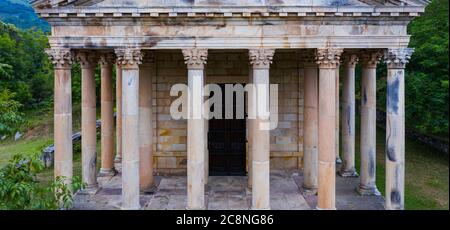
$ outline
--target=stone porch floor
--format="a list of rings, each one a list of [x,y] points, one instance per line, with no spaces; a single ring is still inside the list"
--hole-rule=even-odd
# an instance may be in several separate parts
[[[270,187],[271,210],[310,210],[315,208],[318,196],[304,195],[301,186],[303,178],[301,171],[271,170]],[[205,189],[206,206],[208,210],[243,210],[251,208],[251,193],[246,189],[247,177],[238,177],[231,176],[227,177],[210,177],[209,182]],[[186,185],[187,181],[185,176],[155,176],[157,186],[153,194],[141,194],[140,199],[142,209],[149,210],[184,210],[186,205]],[[121,201],[121,173],[113,177],[104,177],[98,178],[101,189],[94,195],[76,194],[73,209],[82,210],[109,210],[120,209]],[[361,196],[356,193],[355,188],[358,184],[360,178],[343,178],[336,175],[336,205],[338,210],[377,210],[384,209],[384,200],[382,196]]]

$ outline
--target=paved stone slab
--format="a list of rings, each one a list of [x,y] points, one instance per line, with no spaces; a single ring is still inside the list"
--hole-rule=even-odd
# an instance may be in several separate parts
[[[301,186],[303,181],[303,176],[302,172],[289,170],[271,170],[270,181],[271,209],[276,210],[310,210],[315,208],[317,203],[317,196],[313,195],[303,195],[303,190]],[[247,177],[227,176],[209,177],[209,183],[205,189],[205,205],[208,210],[242,210],[251,209],[251,191],[247,187]],[[186,189],[187,179],[183,176],[155,176],[156,191],[152,194],[141,194],[140,201],[142,209],[151,210],[185,210],[187,201],[187,193]],[[102,187],[96,195],[86,195],[76,194],[73,209],[83,210],[120,209],[121,205],[121,174],[111,177],[106,177],[98,178],[99,183]],[[336,175],[336,205],[337,209],[347,209],[351,210],[358,209],[368,210],[383,209],[384,200],[382,196],[360,196],[355,190],[359,182],[359,178],[343,178]]]

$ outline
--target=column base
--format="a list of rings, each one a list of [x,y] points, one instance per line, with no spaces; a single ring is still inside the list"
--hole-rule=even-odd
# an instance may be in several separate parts
[[[271,208],[270,207],[266,208],[256,208],[252,206],[251,209],[252,210],[271,210]]]
[[[251,187],[247,187],[245,192],[247,196],[248,195],[251,195],[252,193],[252,188]]]
[[[115,163],[121,163],[122,161],[122,157],[120,156],[116,156],[114,160]]]
[[[303,194],[309,196],[317,195],[317,188],[305,186],[303,184],[302,188],[303,190]]]
[[[116,175],[117,173],[117,172],[114,168],[112,169],[100,169],[98,176],[99,177],[111,177]]]
[[[186,207],[185,209],[188,210],[206,210],[206,206],[195,208],[191,208],[187,206]]]
[[[342,177],[357,177],[359,176],[355,169],[354,168],[352,169],[346,170],[342,170],[342,168],[339,172],[338,170],[338,175]]]
[[[101,188],[97,185],[90,185],[92,186],[87,186],[86,188],[79,191],[79,194],[84,195],[95,195],[100,189]]]
[[[332,211],[333,210],[337,210],[336,207],[332,208],[320,208],[317,206],[316,205],[315,210],[328,210]]]
[[[359,195],[366,196],[378,196],[382,194],[378,191],[378,190],[376,186],[370,187],[364,187],[366,186],[359,185],[356,189]]]
[[[157,188],[157,186],[156,185],[153,185],[143,188],[140,189],[140,192],[144,194],[154,194],[156,192]]]
[[[120,209],[123,210],[140,210],[141,208],[139,204],[138,206],[134,207],[125,207],[121,206]]]

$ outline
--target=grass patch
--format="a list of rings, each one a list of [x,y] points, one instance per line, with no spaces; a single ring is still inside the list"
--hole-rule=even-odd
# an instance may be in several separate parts
[[[405,198],[405,209],[412,210],[430,210],[434,209],[445,210],[449,210],[449,156],[444,153],[439,152],[417,141],[406,138],[405,145]],[[385,130],[377,127],[376,144],[377,159],[376,172],[376,183],[379,190],[384,197],[385,193]],[[356,168],[359,173],[360,169],[360,131],[359,118],[357,121],[355,150],[356,156]]]
[[[43,138],[23,139],[16,141],[4,141],[0,142],[0,168],[7,164],[9,160],[13,155],[18,154],[24,154],[28,155],[38,153],[42,151],[42,149],[49,145],[53,142],[53,137],[41,137]]]

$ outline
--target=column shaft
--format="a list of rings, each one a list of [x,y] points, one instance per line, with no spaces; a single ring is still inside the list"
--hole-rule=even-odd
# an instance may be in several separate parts
[[[342,116],[341,120],[342,132],[341,130],[342,136],[343,162],[339,174],[344,177],[354,177],[358,176],[355,169],[355,68],[357,60],[356,55],[347,55],[344,61],[343,95],[342,102]]]
[[[379,193],[376,186],[376,123],[376,65],[371,65],[363,64],[362,72],[361,99],[361,132],[360,145],[361,159],[360,180],[360,184],[357,190],[361,195],[378,195]]]
[[[335,103],[335,92],[336,88],[335,77],[335,69],[328,69],[320,68],[319,71],[319,147],[318,183],[318,208],[323,209],[335,209],[335,162],[336,158],[335,151]]]
[[[316,63],[311,63],[305,66],[304,89],[304,118],[303,122],[304,132],[304,155],[303,162],[304,174],[303,189],[310,195],[318,193],[317,192],[318,157],[318,69]]]
[[[336,83],[335,100],[335,111],[336,109],[335,115],[336,113],[335,120],[335,145],[336,163],[341,165],[342,161],[340,155],[339,141],[340,135],[340,115],[339,117],[340,111],[340,84],[340,76],[339,65],[338,63],[336,69],[335,73],[336,75],[335,79]]]
[[[253,140],[254,142],[252,160],[252,168],[253,172],[252,177],[253,180],[252,185],[252,209],[270,209],[270,195],[269,191],[270,181],[269,179],[270,175],[270,134],[269,130],[261,130],[261,125],[267,121],[266,119],[262,119],[257,116],[253,124],[255,126],[253,130]],[[268,107],[269,101],[269,69],[253,69],[254,82],[256,89],[256,100],[257,112],[261,106]],[[263,92],[264,89],[268,92]]]
[[[121,163],[122,157],[122,68],[118,65],[116,65],[116,153],[115,162]]]
[[[114,111],[112,86],[112,68],[113,58],[112,54],[108,56],[105,54],[101,59],[101,164],[100,175],[115,175],[114,164]]]
[[[149,191],[152,189],[154,181],[153,174],[153,167],[152,140],[153,136],[152,117],[152,79],[154,76],[154,58],[152,53],[146,53],[144,60],[144,64],[140,65],[139,80],[140,83],[139,88],[139,129],[140,147],[139,145],[140,163],[139,169],[140,173],[140,189],[144,191]]]
[[[96,179],[97,173],[96,162],[97,164],[96,147],[97,138],[96,133],[96,94],[95,71],[97,60],[94,52],[79,52],[77,57],[81,65],[81,84],[82,82],[81,97],[81,132],[82,138],[81,142],[82,166],[82,176],[83,182],[87,184],[85,192],[90,193],[95,193],[98,188],[97,180]]]
[[[54,126],[54,143],[55,147],[54,164],[54,174],[55,178],[59,176],[67,177],[70,181],[73,175],[73,160],[72,137],[72,102],[71,79],[71,70],[70,66],[62,68],[55,67],[54,74]]]
[[[188,119],[188,188],[188,209],[205,209],[204,190],[204,180],[205,176],[204,163],[205,157],[204,153],[205,149],[205,137],[204,139],[205,123],[201,117],[192,117]],[[193,69],[188,69],[188,81],[190,96],[189,102],[190,100],[191,117],[193,110],[202,110],[203,96],[203,84],[204,80],[203,75],[203,70]]]
[[[253,188],[252,187],[252,172],[253,174],[252,166],[253,162],[252,159],[253,151],[254,123],[254,119],[249,116],[254,116],[253,111],[255,111],[254,105],[255,103],[254,87],[250,87],[247,96],[247,115],[248,113],[247,120],[247,126],[248,131],[247,136],[248,149],[247,166],[247,174],[248,178],[247,184],[249,189]],[[249,77],[248,81],[249,85],[254,83],[253,76],[253,70],[250,65],[249,70]]]

